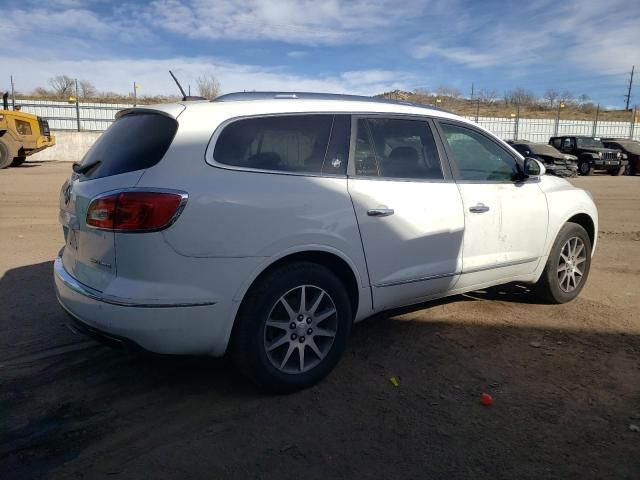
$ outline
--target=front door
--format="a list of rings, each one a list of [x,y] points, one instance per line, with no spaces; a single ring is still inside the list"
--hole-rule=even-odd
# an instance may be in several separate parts
[[[462,244],[464,217],[460,195],[455,183],[444,175],[439,154],[430,124],[427,120],[374,116],[369,118],[354,118],[352,134],[352,150],[348,186],[361,234],[376,309],[383,309],[419,301],[452,288],[462,267]]]
[[[523,181],[516,181],[518,166],[516,157],[487,134],[472,127],[456,123],[440,122],[440,127],[446,142],[464,207],[465,225],[463,252],[463,275],[458,285],[462,288],[479,283],[489,282],[533,272],[543,252],[547,232],[548,214],[546,198],[538,184],[538,179],[534,178]]]

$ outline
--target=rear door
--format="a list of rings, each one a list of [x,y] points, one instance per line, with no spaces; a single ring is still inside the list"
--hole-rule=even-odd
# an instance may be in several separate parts
[[[177,121],[170,115],[148,112],[130,113],[120,117],[103,134],[86,154],[75,171],[63,186],[60,195],[60,219],[65,237],[65,247],[62,259],[65,269],[80,282],[99,291],[104,290],[115,275],[117,270],[113,232],[95,229],[86,224],[86,215],[89,204],[93,198],[106,192],[135,186],[146,169],[158,163],[167,151],[177,130]]]
[[[462,242],[464,218],[460,196],[456,186],[442,166],[431,123],[428,119],[378,116],[354,117],[352,125],[352,149],[350,157],[348,185],[361,234],[376,310],[417,302],[424,298],[452,288],[462,267]]]

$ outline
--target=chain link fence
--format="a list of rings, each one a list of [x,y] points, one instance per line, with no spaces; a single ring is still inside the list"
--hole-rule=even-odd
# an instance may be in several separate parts
[[[640,141],[640,125],[630,122],[605,122],[568,120],[512,118],[484,117],[478,117],[476,123],[506,140],[526,140],[536,142],[547,143],[552,136],[565,135],[581,135],[599,137],[631,138]],[[467,120],[476,121],[476,117],[466,116]]]
[[[630,138],[640,141],[640,125],[630,122],[597,121],[597,118],[591,121],[564,120],[555,118],[535,119],[512,117],[511,118],[466,116],[467,119],[475,122],[506,140],[512,140],[516,139],[547,143],[551,136],[560,135],[577,135]],[[17,100],[16,104],[21,106],[23,111],[35,114],[48,120],[51,130],[68,131],[104,131],[113,123],[116,113],[121,109],[133,107],[133,104],[72,103],[58,101],[38,100]]]

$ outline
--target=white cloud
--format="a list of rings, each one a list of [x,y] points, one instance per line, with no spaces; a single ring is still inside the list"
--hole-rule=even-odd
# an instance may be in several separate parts
[[[247,0],[241,2],[230,0],[155,0],[147,7],[139,9],[144,19],[155,27],[192,38],[250,40],[264,39],[309,45],[325,44],[334,45],[348,42],[363,43],[380,41],[399,32],[401,27],[423,12],[429,2],[414,0]]]
[[[507,66],[519,68],[535,65],[545,65],[551,69],[570,66],[577,70],[586,70],[597,74],[601,73],[622,72],[629,69],[631,65],[640,63],[640,41],[638,24],[640,16],[640,3],[623,0],[611,0],[604,2],[597,0],[572,0],[559,3],[546,0],[530,0],[526,6],[510,12],[506,7],[503,16],[497,16],[494,10],[492,18],[461,19],[468,31],[462,35],[454,12],[449,12],[438,22],[452,27],[450,34],[424,35],[410,43],[408,49],[415,59],[443,58],[470,68],[488,68],[498,66]]]
[[[192,58],[180,57],[161,59],[115,58],[111,59],[71,61],[67,60],[14,58],[0,56],[0,63],[13,73],[18,91],[27,92],[39,86],[46,86],[48,78],[61,73],[91,81],[100,91],[113,91],[123,93],[129,91],[134,80],[141,85],[139,95],[176,94],[177,90],[168,73],[169,68],[176,74],[185,88],[190,84],[195,93],[195,79],[204,72],[211,72],[220,82],[223,93],[247,90],[292,91],[309,91],[371,95],[394,89],[408,89],[410,84],[415,83],[415,77],[404,71],[372,70],[348,71],[338,74],[316,75],[302,75],[279,68],[270,68],[247,64],[241,64],[203,57]]]

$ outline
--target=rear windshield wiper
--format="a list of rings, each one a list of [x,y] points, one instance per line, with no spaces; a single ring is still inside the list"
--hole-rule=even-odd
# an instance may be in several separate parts
[[[83,165],[83,164],[76,162],[73,163],[72,168],[73,171],[78,174],[84,174],[94,168],[101,164],[103,162],[100,160],[96,160]]]

